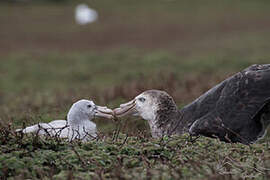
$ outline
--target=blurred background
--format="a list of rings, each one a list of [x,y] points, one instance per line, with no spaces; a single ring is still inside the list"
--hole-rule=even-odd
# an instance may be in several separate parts
[[[114,108],[147,89],[159,89],[164,90],[171,94],[177,103],[181,107],[187,104],[216,84],[233,74],[255,63],[270,63],[270,1],[266,0],[159,0],[140,1],[136,0],[119,0],[115,1],[98,0],[1,0],[0,5],[0,123],[5,124],[11,123],[15,127],[32,124],[36,122],[48,122],[54,119],[64,119],[72,103],[81,98],[92,99],[98,104]],[[123,132],[127,132],[132,135],[139,131],[147,131],[147,125],[144,120],[137,118],[125,118],[120,122]],[[105,119],[95,119],[100,131],[110,135],[119,124]]]

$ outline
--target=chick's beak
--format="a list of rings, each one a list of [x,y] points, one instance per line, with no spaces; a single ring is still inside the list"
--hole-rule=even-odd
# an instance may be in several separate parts
[[[114,114],[116,117],[120,117],[131,114],[132,115],[137,115],[136,105],[136,101],[135,100],[131,100],[133,101],[130,101],[124,104],[121,104],[120,107],[113,110]]]
[[[95,111],[95,116],[98,117],[102,117],[110,119],[114,118],[113,117],[114,112],[110,109],[105,106],[96,106]]]

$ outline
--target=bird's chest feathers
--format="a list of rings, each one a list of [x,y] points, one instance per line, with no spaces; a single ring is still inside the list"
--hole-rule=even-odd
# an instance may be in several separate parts
[[[90,131],[94,129],[96,129],[96,124],[88,120],[83,120],[85,121],[80,121],[80,123],[75,124],[71,124],[71,128],[75,130],[77,130],[81,132],[86,131]]]
[[[151,129],[151,133],[152,137],[157,138],[158,137],[162,137],[163,133],[162,135],[162,129],[158,128],[157,124],[155,122],[151,121],[149,121],[150,129]]]
[[[84,139],[87,136],[96,137],[96,124],[88,120],[80,120],[80,123],[72,124],[70,124],[70,131],[71,139],[76,139],[76,138],[80,139]]]

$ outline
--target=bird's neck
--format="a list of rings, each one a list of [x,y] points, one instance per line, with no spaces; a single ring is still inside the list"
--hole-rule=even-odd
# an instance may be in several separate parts
[[[171,126],[170,130],[171,132],[169,133],[174,134],[183,134],[188,132],[190,126],[192,125],[193,121],[187,114],[185,110],[183,109],[179,109],[178,112],[176,119],[176,120],[171,122]]]
[[[161,137],[166,134],[163,133],[163,128],[160,128],[158,124],[156,119],[152,119],[154,120],[148,120],[148,122],[150,129],[152,137],[156,138]]]
[[[79,111],[73,111],[71,110],[68,114],[67,118],[68,124],[72,127],[74,127],[79,126],[87,124],[87,121],[89,121],[89,117],[85,114],[84,114]]]
[[[194,118],[192,112],[188,111],[184,108],[180,110],[178,109],[167,113],[163,113],[158,116],[153,120],[152,121],[148,121],[150,126],[151,132],[153,137],[161,137],[165,135],[170,135],[187,133],[190,127],[194,121]]]
[[[197,119],[198,118],[200,117],[200,113],[197,109],[197,104],[196,102],[187,105],[181,109],[178,110],[178,116],[176,121],[172,123],[175,128],[174,128],[172,133],[175,134],[179,134],[188,133],[191,126]]]
[[[158,112],[155,118],[155,119],[147,121],[149,122],[150,130],[151,128],[152,137],[161,137],[165,135],[170,135],[174,134],[176,128],[177,130],[178,122],[180,121],[178,121],[181,117],[181,113],[178,109],[174,109],[169,111]]]
[[[96,135],[96,124],[91,121],[90,121],[89,117],[85,114],[78,112],[69,112],[67,118],[68,124],[73,132],[73,136],[80,136],[76,138],[78,138],[81,139],[87,135],[89,134],[90,135],[95,137]]]

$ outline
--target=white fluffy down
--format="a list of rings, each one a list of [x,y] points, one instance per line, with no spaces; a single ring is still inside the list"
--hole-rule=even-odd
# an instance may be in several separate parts
[[[84,100],[80,100],[73,104],[68,113],[67,117],[67,121],[65,120],[55,120],[49,123],[39,123],[32,126],[27,127],[24,129],[18,129],[15,131],[21,131],[24,133],[36,133],[40,135],[44,135],[57,136],[61,138],[68,138],[69,140],[78,139],[85,141],[95,138],[97,136],[96,131],[97,133],[96,124],[91,121],[94,117],[95,116],[95,112],[94,112],[96,107],[93,101]]]

